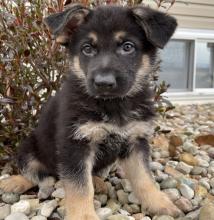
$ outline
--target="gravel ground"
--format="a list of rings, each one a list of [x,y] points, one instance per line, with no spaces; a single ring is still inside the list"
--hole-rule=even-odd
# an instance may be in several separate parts
[[[190,105],[186,106],[178,106],[166,116],[168,120],[158,119],[157,124],[161,128],[152,141],[151,170],[159,188],[166,193],[173,201],[184,213],[183,217],[177,218],[180,220],[214,220],[214,110],[214,105]],[[132,191],[129,181],[123,177],[123,172],[119,169],[113,168],[104,183],[101,179],[96,187],[96,193],[94,201],[96,211],[102,220],[174,220],[169,216],[150,216],[142,211],[138,201]],[[59,180],[53,186],[45,196],[49,199],[39,199],[37,196],[37,189],[28,192],[22,195],[6,193],[0,190],[0,219],[11,220],[61,220],[64,216],[64,191]],[[7,164],[2,171],[0,179],[5,178],[13,173],[11,166]]]

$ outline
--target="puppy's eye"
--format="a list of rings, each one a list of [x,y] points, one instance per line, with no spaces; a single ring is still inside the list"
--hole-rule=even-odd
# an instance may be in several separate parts
[[[86,56],[90,56],[91,57],[96,55],[97,54],[97,50],[90,44],[84,44],[81,50],[84,55]]]
[[[124,42],[121,47],[121,54],[125,54],[123,55],[127,54],[130,54],[134,52],[135,51],[135,47],[134,43],[127,41],[128,42]]]

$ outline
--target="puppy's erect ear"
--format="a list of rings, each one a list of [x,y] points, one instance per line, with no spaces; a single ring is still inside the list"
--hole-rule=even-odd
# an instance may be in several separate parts
[[[163,48],[170,38],[174,32],[176,28],[177,24],[176,19],[164,13],[154,10],[153,9],[141,6],[137,6],[132,8],[132,12],[137,22],[144,30],[146,34],[148,41],[149,41],[155,46],[160,47],[158,48]]]
[[[56,13],[49,16],[44,19],[44,23],[47,25],[51,32],[54,38],[57,42],[62,44],[65,45],[67,44],[73,32],[79,25],[83,23],[86,16],[90,13],[90,9],[87,8],[81,5],[79,5],[75,4],[67,8],[62,12]]]

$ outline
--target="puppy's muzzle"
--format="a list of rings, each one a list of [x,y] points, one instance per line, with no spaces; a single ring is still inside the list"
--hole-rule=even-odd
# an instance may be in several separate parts
[[[115,89],[116,89],[117,85],[117,82],[115,76],[112,74],[107,74],[101,75],[103,74],[97,74],[94,78],[94,82],[93,84],[94,88],[96,91],[105,93],[106,92],[110,92]]]

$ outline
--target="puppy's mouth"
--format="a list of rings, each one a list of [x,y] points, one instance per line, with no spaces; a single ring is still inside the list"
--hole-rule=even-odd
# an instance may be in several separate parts
[[[116,98],[119,96],[110,93],[108,92],[104,92],[104,93],[96,95],[95,96],[96,99],[111,99]]]
[[[90,95],[97,99],[109,99],[120,98],[125,96],[127,92],[126,93],[126,88],[122,87],[123,86],[116,88],[113,89],[109,88],[95,88],[89,85],[88,86],[88,91],[89,95]]]

